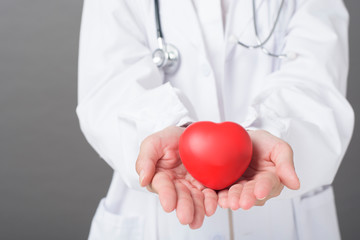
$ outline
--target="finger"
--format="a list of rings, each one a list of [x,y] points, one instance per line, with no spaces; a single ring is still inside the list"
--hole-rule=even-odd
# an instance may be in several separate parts
[[[176,182],[175,185],[177,196],[177,200],[176,213],[178,220],[179,218],[180,223],[184,225],[189,224],[193,221],[194,215],[194,203],[192,199],[191,194],[188,188],[184,185],[182,183]]]
[[[257,200],[262,200],[266,198],[272,193],[273,189],[275,189],[276,186],[281,184],[279,179],[275,174],[271,172],[267,172],[262,174],[256,178],[256,181],[254,189],[254,194]]]
[[[174,183],[173,182],[167,174],[160,172],[156,174],[155,175],[152,181],[151,186],[152,190],[156,193],[158,193],[160,202],[165,212],[170,212],[174,210],[176,206],[177,200],[177,194]]]
[[[207,188],[206,188],[202,191],[204,195],[204,200],[205,212],[208,217],[212,216],[215,212],[217,207],[218,199],[218,197],[215,191],[211,189]]]
[[[139,181],[141,186],[144,186],[149,185],[155,173],[155,167],[158,160],[162,157],[161,144],[160,139],[153,135],[148,137],[141,143],[139,154],[136,163],[136,170],[139,175]]]
[[[239,204],[242,209],[247,210],[254,206],[255,204],[256,198],[254,194],[255,181],[249,181],[244,184],[241,194]]]
[[[190,228],[192,229],[196,229],[201,227],[203,223],[205,216],[204,201],[204,197],[203,193],[199,190],[195,188],[191,188],[190,190],[194,205],[194,215],[193,220],[189,225]]]
[[[225,190],[221,190],[218,194],[218,202],[219,206],[223,208],[227,208],[229,207],[228,204],[228,189],[223,189]]]
[[[300,188],[300,183],[297,174],[296,175],[293,159],[293,152],[291,146],[285,142],[281,141],[274,148],[271,155],[271,160],[275,163],[276,167],[276,172],[280,179],[283,184],[289,188],[295,190]]]
[[[239,202],[241,194],[243,187],[243,185],[238,183],[239,184],[234,184],[234,185],[230,187],[228,194],[228,204],[232,210],[236,210],[240,208]]]
[[[280,183],[280,185],[273,188],[273,189],[270,194],[266,197],[262,199],[257,199],[255,203],[256,206],[264,206],[266,202],[270,199],[279,195],[280,195],[280,194],[284,187],[284,185]]]

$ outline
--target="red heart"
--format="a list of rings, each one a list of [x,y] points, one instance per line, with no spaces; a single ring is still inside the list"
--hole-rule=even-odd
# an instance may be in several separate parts
[[[216,123],[205,121],[194,123],[187,127],[181,136],[179,142],[179,151],[180,157],[185,167],[191,175],[205,186],[217,190],[224,189],[232,184],[241,177],[247,168],[251,160],[252,150],[252,145],[250,137],[245,129],[236,123],[230,122]]]

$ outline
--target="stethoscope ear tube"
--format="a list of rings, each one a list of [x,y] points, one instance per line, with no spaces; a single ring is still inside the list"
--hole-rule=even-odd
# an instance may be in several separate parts
[[[175,73],[179,66],[180,62],[180,55],[178,50],[174,45],[168,44],[165,42],[163,37],[160,18],[159,8],[159,4],[158,0],[155,0],[155,16],[157,36],[158,44],[158,48],[153,52],[152,57],[153,61],[158,68],[162,68],[166,74],[171,74]]]
[[[180,62],[180,54],[177,48],[171,44],[167,44],[164,40],[162,31],[161,24],[159,9],[159,0],[154,0],[156,28],[158,44],[158,48],[153,52],[152,57],[153,61],[157,67],[163,69],[165,73],[170,74],[175,73],[179,66]],[[273,57],[280,59],[293,60],[297,57],[297,54],[293,52],[289,53],[277,54],[269,51],[264,46],[272,36],[274,32],[280,17],[284,4],[284,0],[281,1],[279,9],[274,23],[272,28],[270,32],[264,41],[261,41],[258,33],[256,12],[255,5],[255,0],[254,0],[252,5],[253,9],[253,18],[255,35],[257,40],[257,45],[249,45],[244,43],[240,41],[234,37],[233,41],[242,46],[249,49],[256,49],[260,48],[264,54]]]
[[[297,54],[293,52],[289,53],[285,53],[279,54],[274,53],[265,48],[265,45],[273,35],[279,20],[284,4],[285,0],[282,0],[280,4],[279,9],[277,13],[275,21],[271,30],[267,37],[262,41],[259,36],[257,24],[256,8],[255,4],[255,0],[252,1],[253,20],[255,36],[257,41],[257,45],[252,45],[246,44],[242,42],[236,38],[231,40],[242,46],[249,49],[256,49],[260,48],[264,54],[275,58],[289,60],[294,60],[297,56]]]

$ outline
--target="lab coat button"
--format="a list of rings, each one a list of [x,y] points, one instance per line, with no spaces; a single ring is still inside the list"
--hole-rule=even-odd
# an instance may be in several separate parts
[[[224,240],[225,239],[224,236],[220,235],[215,235],[213,238],[213,240]]]
[[[211,69],[209,65],[207,64],[203,64],[202,67],[202,72],[205,77],[208,77],[211,73]]]

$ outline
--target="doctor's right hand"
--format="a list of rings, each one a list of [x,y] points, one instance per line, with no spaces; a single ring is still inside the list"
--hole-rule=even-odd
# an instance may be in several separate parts
[[[139,155],[136,164],[136,169],[140,179],[141,186],[146,186],[148,190],[159,195],[160,202],[163,208],[166,212],[170,212],[176,209],[176,214],[181,224],[189,224],[190,228],[195,229],[201,227],[204,220],[205,215],[210,216],[215,213],[217,206],[218,198],[215,191],[204,186],[189,174],[182,163],[178,151],[178,145],[179,139],[185,128],[173,126],[151,135],[144,140],[141,145]]]

